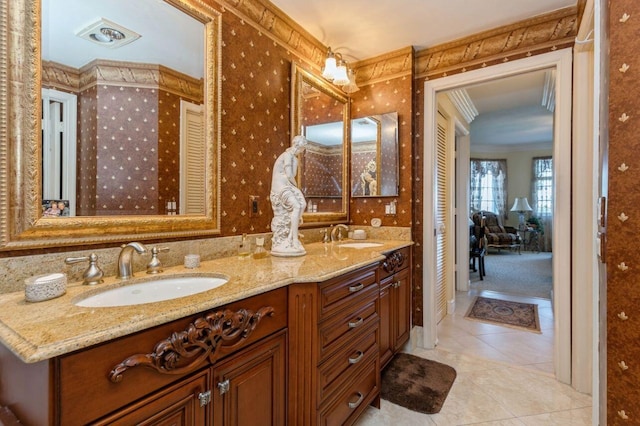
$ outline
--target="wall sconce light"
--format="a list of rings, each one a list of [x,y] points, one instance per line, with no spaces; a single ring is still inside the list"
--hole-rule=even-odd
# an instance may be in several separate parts
[[[513,205],[510,211],[517,212],[519,213],[519,229],[522,230],[525,228],[524,220],[524,216],[525,212],[530,212],[534,210],[530,206],[526,197],[516,197]]]
[[[344,61],[341,54],[336,52],[334,53],[329,46],[325,61],[325,65],[322,74],[323,77],[328,80],[339,86],[343,86],[343,90],[347,93],[352,93],[359,90],[355,82],[355,73],[348,69],[346,61]]]

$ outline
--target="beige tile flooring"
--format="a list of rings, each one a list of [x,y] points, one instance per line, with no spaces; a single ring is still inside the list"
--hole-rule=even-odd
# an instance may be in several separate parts
[[[440,413],[429,415],[414,412],[382,400],[380,410],[369,406],[356,426],[377,426],[388,425],[401,426],[424,425],[452,426],[461,425],[530,426],[559,425],[591,425],[591,396],[574,391],[570,386],[559,383],[553,376],[553,316],[550,301],[509,296],[486,291],[479,294],[460,292],[456,295],[456,312],[446,317],[438,326],[438,347],[432,350],[417,348],[412,350],[413,354],[448,364],[456,369],[457,377]],[[542,334],[535,333],[482,323],[465,319],[464,315],[476,295],[538,304]]]

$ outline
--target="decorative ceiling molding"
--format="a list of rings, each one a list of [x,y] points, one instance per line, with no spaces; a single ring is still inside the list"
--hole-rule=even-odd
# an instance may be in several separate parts
[[[356,72],[357,85],[366,85],[414,74],[414,78],[434,78],[532,55],[572,46],[577,32],[578,12],[582,13],[587,0],[578,0],[577,6],[573,6],[484,32],[468,37],[415,52],[411,46],[373,58],[351,63]],[[244,21],[259,30],[316,70],[321,70],[328,48],[274,5],[257,0],[219,0],[220,4]]]
[[[412,46],[407,47],[372,58],[356,62],[352,64],[356,73],[356,81],[358,85],[367,85],[376,83],[382,81],[407,76],[411,76],[413,69],[413,64],[414,50]]]
[[[98,84],[102,85],[159,89],[198,103],[203,103],[203,81],[189,76],[161,65],[100,60],[94,60],[80,69],[80,70],[53,62],[42,62],[42,82],[44,86],[63,90],[78,93]]]
[[[498,62],[572,46],[575,40],[578,22],[577,13],[577,7],[573,6],[512,24],[487,31],[465,38],[416,52],[415,73],[416,78],[433,78],[440,77],[474,68],[486,66]]]
[[[462,114],[465,119],[469,124],[477,117],[479,113],[476,107],[465,88],[460,88],[462,89],[451,90],[447,92],[447,96],[454,105],[458,111]]]

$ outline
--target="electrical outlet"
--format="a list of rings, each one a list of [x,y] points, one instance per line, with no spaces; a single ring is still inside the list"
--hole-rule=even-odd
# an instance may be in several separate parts
[[[252,217],[257,217],[259,214],[259,202],[260,196],[250,195],[249,198],[249,216]]]

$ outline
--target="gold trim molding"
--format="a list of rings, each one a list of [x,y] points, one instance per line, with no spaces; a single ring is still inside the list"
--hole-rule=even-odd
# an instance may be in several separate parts
[[[80,92],[99,84],[103,85],[159,89],[193,101],[201,104],[204,96],[203,89],[203,80],[195,78],[158,64],[150,64],[103,60],[97,59],[78,69],[54,62],[43,62],[42,69],[42,84],[54,88],[75,92]]]
[[[480,33],[469,37],[416,52],[415,73],[416,78],[430,78],[443,76],[475,67],[479,67],[521,56],[528,56],[573,45],[577,33],[578,21],[577,7],[573,6],[516,23]]]

